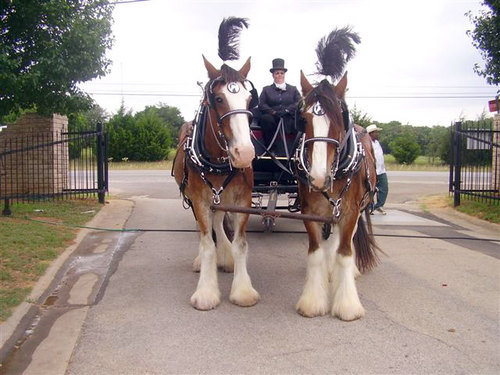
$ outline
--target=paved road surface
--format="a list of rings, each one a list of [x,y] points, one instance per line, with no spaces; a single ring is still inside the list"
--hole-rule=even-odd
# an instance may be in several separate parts
[[[301,223],[279,220],[273,234],[262,233],[259,218],[252,218],[249,230],[249,272],[262,300],[255,306],[247,309],[234,306],[228,300],[232,274],[218,273],[223,299],[219,308],[208,312],[197,311],[189,305],[189,298],[196,286],[198,274],[191,272],[191,263],[197,252],[198,238],[190,212],[182,209],[176,186],[164,172],[111,172],[111,193],[126,200],[113,200],[92,225],[120,227],[121,219],[126,228],[180,229],[184,232],[90,232],[70,257],[45,296],[54,298],[42,308],[34,331],[0,370],[9,374],[108,374],[306,374],[358,373],[365,374],[498,374],[500,370],[499,350],[500,346],[499,311],[500,279],[499,272],[500,242],[473,240],[478,237],[500,240],[498,226],[486,226],[444,213],[439,217],[421,212],[416,205],[407,204],[421,194],[447,192],[447,174],[390,173],[388,216],[373,216],[376,239],[387,255],[375,270],[360,277],[356,283],[367,316],[350,324],[328,316],[311,319],[301,317],[294,310],[305,276],[307,238],[305,234],[285,232],[302,230]],[[429,236],[449,237],[445,239],[423,238]]]
[[[174,181],[170,177],[170,171],[115,171],[110,171],[110,178],[111,182],[110,187],[111,194],[123,197],[144,196],[163,199],[170,198],[176,199],[179,195],[178,188]],[[414,200],[416,196],[435,194],[445,194],[448,190],[448,172],[395,172],[388,171],[389,187],[390,190],[387,203],[402,203]]]

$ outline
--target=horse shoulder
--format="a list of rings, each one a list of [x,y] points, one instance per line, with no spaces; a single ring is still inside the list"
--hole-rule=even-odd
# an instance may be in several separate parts
[[[185,122],[181,127],[179,131],[179,140],[176,154],[173,165],[173,174],[178,185],[180,185],[183,179],[186,172],[185,163],[185,154],[184,145],[186,141],[186,138],[192,134],[192,122]]]

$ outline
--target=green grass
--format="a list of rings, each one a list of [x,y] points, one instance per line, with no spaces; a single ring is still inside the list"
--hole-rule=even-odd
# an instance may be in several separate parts
[[[460,201],[460,205],[455,208],[459,211],[471,216],[474,216],[492,223],[500,224],[500,204],[489,204],[482,202],[474,200],[469,199],[462,197]]]
[[[449,171],[449,166],[442,163],[441,159],[437,158],[433,160],[426,156],[418,156],[414,163],[409,165],[398,164],[393,156],[389,154],[386,155],[384,155],[384,159],[387,170],[392,171]]]
[[[391,171],[449,171],[449,166],[443,164],[439,158],[432,160],[428,157],[424,156],[419,156],[412,165],[406,165],[398,164],[392,155],[385,155],[384,158],[387,169]],[[151,162],[119,161],[121,162],[111,161],[109,163],[109,168],[113,170],[171,170],[172,162],[170,156],[168,160]]]
[[[163,160],[165,161],[145,162],[116,162],[113,161],[108,164],[110,170],[170,170],[172,165],[172,160]]]
[[[82,225],[89,221],[100,209],[101,205],[95,200],[85,200],[68,200],[13,204],[11,208],[13,215],[9,217],[0,216],[0,321],[4,321],[10,316],[12,309],[25,299],[38,279],[45,271],[52,261],[60,255],[72,242],[76,235],[77,230],[69,227],[52,225],[28,220],[29,218],[71,225]]]
[[[500,206],[497,201],[495,204],[491,203],[490,204],[470,199],[470,198],[462,196],[460,205],[456,207],[453,206],[453,197],[446,194],[441,195],[427,196],[422,198],[421,207],[424,212],[432,212],[433,209],[438,208],[444,208],[449,207],[466,214],[469,216],[478,218],[496,224],[500,224]]]

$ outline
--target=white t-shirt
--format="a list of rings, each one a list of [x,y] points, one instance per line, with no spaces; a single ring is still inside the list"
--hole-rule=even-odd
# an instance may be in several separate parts
[[[376,174],[379,175],[381,174],[386,173],[386,170],[384,162],[384,157],[383,150],[378,140],[372,140],[372,145],[374,149],[374,151],[376,162]]]

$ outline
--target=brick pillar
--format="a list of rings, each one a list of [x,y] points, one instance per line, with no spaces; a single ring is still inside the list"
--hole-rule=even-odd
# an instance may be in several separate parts
[[[14,196],[19,195],[48,195],[61,193],[67,184],[68,174],[68,143],[52,144],[63,139],[61,132],[67,132],[68,126],[68,117],[55,114],[49,117],[42,117],[36,114],[25,114],[15,123],[9,126],[0,133],[0,152],[22,150],[5,156],[0,161],[0,195]]]

